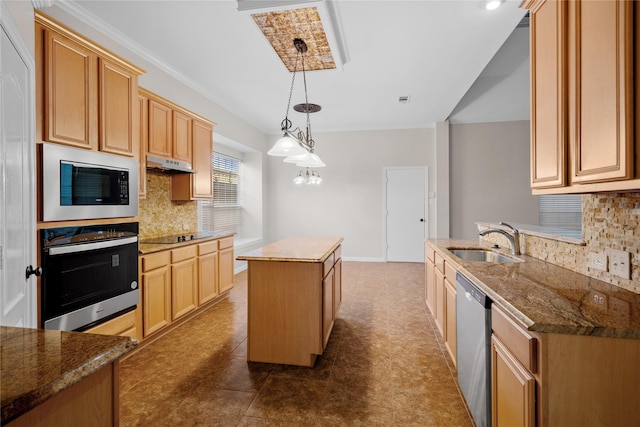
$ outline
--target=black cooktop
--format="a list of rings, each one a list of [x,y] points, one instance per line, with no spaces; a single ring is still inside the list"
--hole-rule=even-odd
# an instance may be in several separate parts
[[[223,232],[205,231],[199,231],[195,232],[188,232],[190,233],[162,236],[148,239],[140,240],[140,244],[169,244],[178,243],[207,238],[213,237],[224,234]]]

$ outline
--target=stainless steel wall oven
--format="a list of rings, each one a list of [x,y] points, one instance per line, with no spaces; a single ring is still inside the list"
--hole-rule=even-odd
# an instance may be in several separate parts
[[[116,224],[75,226],[44,229],[40,231],[42,276],[41,285],[41,326],[46,329],[71,330],[82,331],[110,319],[135,309],[139,301],[138,274],[138,222]]]

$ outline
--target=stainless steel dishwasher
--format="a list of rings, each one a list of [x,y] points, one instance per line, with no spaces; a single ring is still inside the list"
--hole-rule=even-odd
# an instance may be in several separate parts
[[[456,279],[457,364],[458,376],[458,383],[475,422],[478,427],[486,427],[491,426],[491,359],[490,355],[491,317],[491,300],[479,289],[461,274],[457,272]]]

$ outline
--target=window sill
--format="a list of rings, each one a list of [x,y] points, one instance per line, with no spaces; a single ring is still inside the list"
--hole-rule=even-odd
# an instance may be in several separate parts
[[[245,248],[256,244],[262,242],[263,238],[261,237],[245,237],[243,238],[235,238],[234,243],[234,249],[236,250],[243,249]]]

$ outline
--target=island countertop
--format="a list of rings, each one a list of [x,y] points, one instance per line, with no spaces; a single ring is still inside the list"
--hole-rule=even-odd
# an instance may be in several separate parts
[[[341,237],[291,237],[265,246],[237,257],[238,260],[256,261],[311,262],[322,262],[345,240]]]
[[[34,408],[58,393],[77,383],[106,365],[115,361],[135,347],[137,342],[128,337],[91,334],[53,330],[34,329],[0,326],[0,353],[1,357],[0,370],[1,426]]]

